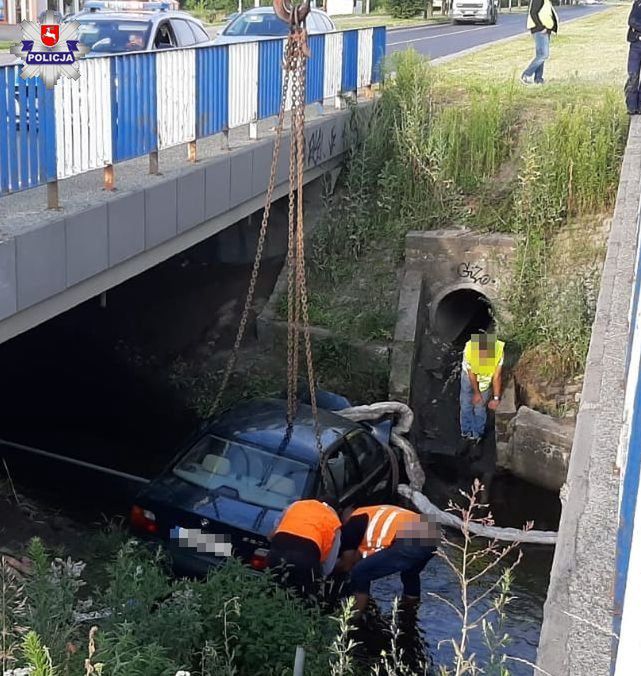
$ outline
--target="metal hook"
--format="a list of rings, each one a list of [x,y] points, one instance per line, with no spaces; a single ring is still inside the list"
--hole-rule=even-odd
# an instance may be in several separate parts
[[[300,4],[296,5],[290,0],[274,0],[273,4],[274,10],[279,19],[287,23],[293,28],[303,27],[306,18],[310,11],[310,0],[303,0]]]

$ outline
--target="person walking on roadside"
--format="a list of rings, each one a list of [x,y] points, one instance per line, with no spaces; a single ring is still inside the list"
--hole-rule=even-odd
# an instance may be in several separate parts
[[[558,32],[558,16],[550,0],[530,0],[528,10],[527,27],[533,35],[535,47],[535,55],[533,59],[521,75],[521,81],[526,85],[544,83],[543,74],[545,61],[549,58],[550,35]]]
[[[341,522],[335,509],[325,502],[313,499],[296,501],[285,510],[280,520],[270,537],[271,545],[267,560],[267,567],[274,569],[280,567],[284,568],[286,584],[294,589],[303,597],[314,596],[317,590],[317,583],[333,571],[338,557],[341,539]]]
[[[420,603],[420,574],[435,553],[440,541],[440,527],[434,518],[392,505],[379,505],[344,510],[341,540],[341,552],[336,572],[350,572],[350,589],[355,598],[355,617],[360,618],[367,608],[371,582],[396,573],[400,573],[403,589],[402,605],[408,609]]]
[[[504,342],[497,340],[493,334],[472,334],[464,349],[461,375],[460,398],[460,418],[461,436],[478,444],[485,434],[487,415],[486,407],[493,411],[497,408],[501,397],[502,377],[501,379],[504,353]]]
[[[641,0],[634,0],[628,19],[628,27],[627,40],[629,43],[628,66],[627,64],[628,78],[625,85],[625,97],[628,114],[633,115],[641,113],[641,94],[639,90],[639,83],[641,67]]]

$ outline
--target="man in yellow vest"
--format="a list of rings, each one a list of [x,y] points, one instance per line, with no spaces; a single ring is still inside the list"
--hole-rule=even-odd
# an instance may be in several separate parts
[[[271,545],[267,560],[267,567],[272,568],[284,567],[286,575],[286,582],[304,596],[314,595],[318,581],[332,572],[338,557],[341,539],[341,522],[337,513],[329,504],[320,500],[300,500],[291,504],[285,511],[270,537]]]
[[[558,33],[558,16],[550,0],[530,0],[528,9],[527,28],[533,36],[535,45],[535,57],[521,75],[521,81],[526,85],[544,83],[543,75],[544,65],[549,56],[550,37],[552,32]]]
[[[335,572],[350,572],[351,590],[355,597],[355,608],[357,616],[365,612],[368,602],[371,582],[398,572],[403,584],[403,602],[413,605],[420,601],[420,574],[435,552],[440,542],[440,528],[434,519],[393,505],[379,505],[344,511],[341,539],[341,554]]]
[[[464,349],[461,378],[460,399],[460,421],[462,438],[478,443],[484,437],[487,417],[486,407],[494,411],[498,406],[501,398],[503,355],[504,356],[504,342],[497,340],[494,334],[472,334]]]

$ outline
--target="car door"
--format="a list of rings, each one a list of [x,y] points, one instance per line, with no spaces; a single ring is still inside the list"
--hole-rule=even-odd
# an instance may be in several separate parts
[[[177,40],[178,46],[182,48],[193,46],[196,42],[194,34],[186,20],[178,19],[171,19],[171,25]]]
[[[178,46],[176,38],[172,27],[171,26],[169,21],[163,21],[157,27],[153,42],[152,49],[160,50],[161,49],[174,48]]]
[[[363,484],[361,475],[355,458],[349,445],[344,441],[328,452],[326,463],[327,472],[326,479],[326,486],[323,485],[323,480],[319,481],[317,496],[327,493],[340,503],[341,507],[356,505],[360,497],[360,491]]]
[[[207,32],[198,24],[192,21],[186,21],[192,32],[194,36],[195,44],[201,44],[206,43],[211,41],[211,39]]]
[[[390,459],[386,450],[372,435],[364,431],[358,430],[348,436],[347,441],[358,466],[359,472],[362,478],[362,485],[359,492],[362,497],[362,504],[378,504],[387,502],[394,497],[392,493],[393,487]]]

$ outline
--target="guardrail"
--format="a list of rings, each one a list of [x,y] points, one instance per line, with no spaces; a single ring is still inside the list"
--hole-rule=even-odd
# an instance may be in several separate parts
[[[158,151],[187,142],[189,159],[196,160],[196,140],[248,124],[251,135],[255,135],[257,121],[277,114],[282,96],[284,39],[276,38],[256,42],[108,56],[81,60],[79,80],[61,79],[51,92],[37,79],[21,80],[19,66],[0,66],[0,196],[48,183],[48,207],[58,207],[57,180],[102,168],[105,172],[105,189],[114,189],[114,164],[149,154],[151,173],[158,172]],[[307,64],[306,103],[317,103],[368,88],[380,81],[386,42],[385,26],[308,36],[311,55]]]

